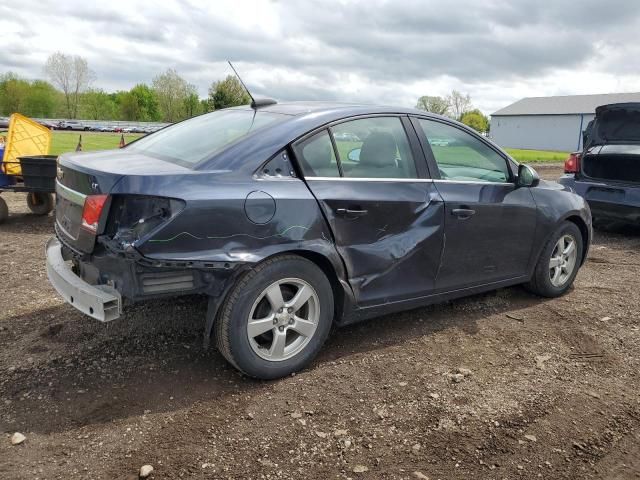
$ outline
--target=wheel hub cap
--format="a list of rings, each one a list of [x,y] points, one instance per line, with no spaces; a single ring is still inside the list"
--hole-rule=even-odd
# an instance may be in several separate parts
[[[279,326],[283,326],[288,325],[290,319],[294,319],[292,318],[294,317],[287,312],[281,312],[283,313],[278,313],[275,315],[276,323]]]

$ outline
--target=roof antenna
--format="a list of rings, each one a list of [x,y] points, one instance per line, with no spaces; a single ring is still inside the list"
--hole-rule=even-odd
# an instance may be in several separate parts
[[[261,98],[255,99],[243,81],[231,62],[228,59],[228,63],[234,72],[243,87],[251,98],[251,108],[257,109],[258,108],[264,106],[272,105],[278,103],[274,99],[266,98]]]

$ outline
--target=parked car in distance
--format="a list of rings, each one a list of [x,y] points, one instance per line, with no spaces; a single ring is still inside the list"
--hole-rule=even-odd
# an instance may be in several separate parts
[[[56,128],[56,124],[54,122],[48,121],[40,121],[39,123],[47,128],[51,129],[55,129]]]
[[[66,121],[62,121],[58,122],[56,128],[63,130],[80,130],[85,131],[91,128],[87,126],[78,121],[72,120],[68,120]]]
[[[586,199],[591,209],[595,224],[604,226],[618,223],[640,225],[640,103],[621,103],[601,106],[597,108],[595,117],[585,131],[583,139],[583,151],[571,153],[565,162],[564,170],[565,174],[559,179],[559,183],[571,188]]]
[[[7,117],[0,117],[0,129],[7,129],[9,125],[9,118]]]
[[[591,241],[591,216],[585,200],[560,184],[541,180],[533,169],[516,161],[494,144],[458,122],[415,109],[319,103],[284,103],[264,101],[257,105],[220,110],[178,123],[115,151],[63,154],[59,157],[55,233],[47,245],[47,270],[51,284],[73,307],[102,322],[118,319],[126,302],[201,293],[209,298],[203,338],[213,338],[226,359],[245,374],[264,379],[278,378],[304,368],[317,354],[332,328],[369,318],[521,283],[540,296],[555,297],[567,292],[585,259]],[[448,138],[447,144],[431,145],[429,138]]]

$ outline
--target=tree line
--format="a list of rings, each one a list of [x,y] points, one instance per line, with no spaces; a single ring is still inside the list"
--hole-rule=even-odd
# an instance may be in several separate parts
[[[0,75],[0,115],[7,116],[13,113],[20,113],[30,117],[106,120],[147,121],[175,122],[214,110],[250,103],[250,97],[235,76],[229,75],[225,79],[212,82],[206,99],[199,98],[196,87],[180,76],[176,70],[169,69],[153,78],[151,84],[139,83],[127,91],[106,92],[102,89],[94,87],[95,75],[84,58],[57,52],[50,56],[44,66],[45,79],[27,80],[11,72]]]
[[[422,96],[417,100],[416,108],[452,118],[463,123],[481,133],[487,133],[489,130],[489,119],[478,109],[473,107],[470,95],[453,90],[450,94],[444,97],[438,96]]]
[[[45,79],[27,80],[11,72],[0,74],[0,115],[6,116],[18,112],[30,117],[105,120],[150,121],[175,122],[214,110],[250,103],[250,96],[235,76],[229,75],[224,79],[212,82],[206,99],[199,98],[196,87],[180,76],[176,70],[169,69],[153,78],[151,84],[139,83],[127,91],[107,92],[94,86],[96,76],[84,58],[57,52],[49,57],[44,66]],[[416,108],[451,117],[483,133],[489,131],[489,120],[481,111],[473,107],[470,96],[454,90],[447,97],[433,96],[423,96],[418,99]]]

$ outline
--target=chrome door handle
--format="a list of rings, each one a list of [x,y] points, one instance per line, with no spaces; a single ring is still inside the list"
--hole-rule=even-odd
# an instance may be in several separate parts
[[[472,209],[462,208],[452,209],[452,214],[462,220],[467,219],[474,215],[476,211]]]
[[[336,214],[340,216],[344,216],[355,217],[366,215],[368,212],[368,210],[362,209],[340,208],[337,208],[339,209],[336,209]]]

